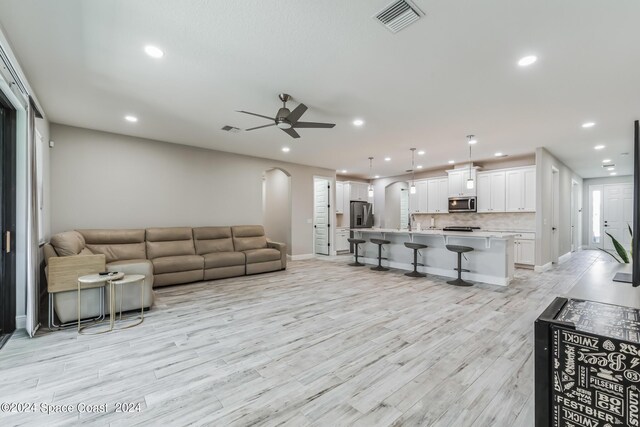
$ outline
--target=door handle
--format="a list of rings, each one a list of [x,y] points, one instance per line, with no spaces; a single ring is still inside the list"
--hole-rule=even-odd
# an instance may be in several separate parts
[[[11,233],[10,231],[6,231],[5,234],[5,251],[6,253],[10,253],[11,251]]]
[[[552,227],[552,231],[556,231],[558,229],[556,227]]]

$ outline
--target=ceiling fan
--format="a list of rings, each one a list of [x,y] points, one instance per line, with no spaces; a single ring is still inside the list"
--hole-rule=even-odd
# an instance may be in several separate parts
[[[261,126],[246,129],[246,131],[250,131],[271,126],[276,126],[285,132],[290,136],[294,138],[298,138],[301,136],[294,130],[300,128],[333,128],[335,124],[328,123],[306,122],[300,122],[299,120],[306,111],[307,107],[301,103],[292,111],[286,108],[286,103],[291,100],[291,96],[287,94],[281,93],[278,98],[283,102],[283,106],[278,111],[274,118],[259,114],[240,110],[239,112],[268,119],[273,121],[273,123]]]

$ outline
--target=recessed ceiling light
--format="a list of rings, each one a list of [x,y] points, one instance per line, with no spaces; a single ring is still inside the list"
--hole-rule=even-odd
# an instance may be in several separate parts
[[[282,151],[286,153],[290,151],[290,148],[288,147],[284,147],[283,146]]]
[[[611,171],[610,176],[614,176],[618,174],[616,172],[612,172]]]
[[[454,160],[450,160],[449,159],[448,164],[453,164],[456,162]]]
[[[525,67],[531,65],[537,61],[537,57],[534,55],[530,55],[522,58],[518,61],[518,65],[522,67]]]
[[[601,162],[604,163],[610,163],[611,161],[611,159],[605,159]]]
[[[596,150],[601,150],[605,148],[605,145],[597,145],[593,148]]]
[[[159,58],[163,57],[164,53],[162,50],[155,46],[150,45],[146,45],[144,49],[145,53],[150,56],[154,58]]]
[[[385,157],[384,160],[387,161],[391,161],[391,158],[389,157]]]
[[[582,126],[584,128],[590,128],[596,125],[595,124],[594,122],[585,122],[587,123],[583,123]]]
[[[377,179],[381,177],[379,175],[375,175],[374,178]]]
[[[346,171],[348,170],[344,169],[340,171],[341,173],[345,174],[348,172]]]
[[[475,139],[471,139],[467,142],[472,145],[473,145],[477,143],[477,140]]]
[[[364,124],[364,120],[360,119],[356,119],[353,121],[353,125],[360,127],[361,126]]]
[[[493,155],[496,157],[502,157],[504,154],[501,152],[497,152]]]
[[[417,165],[417,169],[421,169],[424,167],[421,165]]]
[[[615,167],[610,167],[606,169],[609,171],[614,171],[615,169]]]
[[[123,118],[128,121],[134,123],[138,121],[138,118],[134,116],[130,115],[128,115]]]
[[[424,155],[425,153],[425,151],[423,150],[419,151],[416,153],[419,155]]]

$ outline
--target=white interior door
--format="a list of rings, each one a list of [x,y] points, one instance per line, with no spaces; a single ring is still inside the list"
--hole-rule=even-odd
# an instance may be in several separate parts
[[[329,233],[330,229],[329,214],[330,210],[329,195],[329,181],[325,179],[320,179],[316,178],[314,181],[314,250],[315,254],[329,255]]]
[[[622,186],[618,185],[605,185],[604,188],[603,211],[603,227],[605,232],[615,237],[618,241],[622,241],[623,223],[623,195]],[[608,236],[603,236],[604,245],[604,249],[610,250],[614,249],[611,238]]]

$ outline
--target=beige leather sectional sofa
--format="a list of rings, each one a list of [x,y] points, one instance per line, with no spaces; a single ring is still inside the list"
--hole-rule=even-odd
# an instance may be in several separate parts
[[[286,245],[268,240],[265,235],[263,227],[259,225],[224,227],[180,227],[137,229],[101,229],[68,231],[54,235],[44,247],[45,260],[48,266],[52,257],[77,257],[100,254],[104,255],[107,271],[122,271],[128,274],[144,274],[147,278],[144,284],[145,292],[144,307],[150,307],[153,302],[152,287],[157,287],[261,273],[286,269]],[[77,292],[70,291],[56,294],[53,305],[60,321],[65,322],[77,319]],[[82,292],[82,318],[97,316],[97,311],[90,307],[98,307],[99,293],[96,289]],[[140,308],[140,291],[138,287],[123,290],[122,301],[122,311]],[[122,297],[116,293],[116,302]]]

